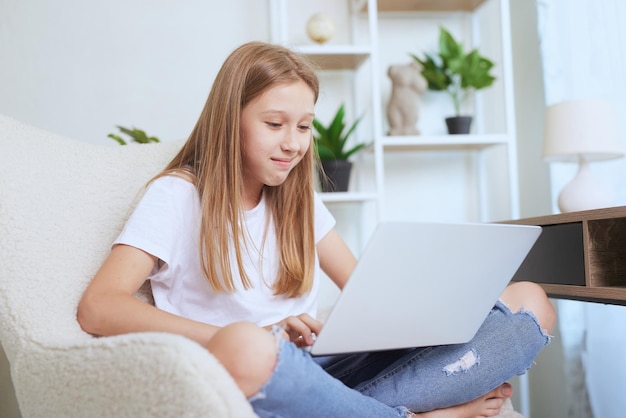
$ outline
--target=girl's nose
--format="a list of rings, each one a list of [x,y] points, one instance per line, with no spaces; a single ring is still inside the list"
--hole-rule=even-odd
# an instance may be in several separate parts
[[[281,149],[286,152],[294,152],[294,153],[299,151],[301,146],[297,139],[297,133],[289,129],[285,136],[281,145]]]

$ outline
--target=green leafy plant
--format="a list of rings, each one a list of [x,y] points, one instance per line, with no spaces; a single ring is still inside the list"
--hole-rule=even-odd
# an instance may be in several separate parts
[[[321,161],[330,160],[345,160],[368,145],[364,143],[359,143],[347,149],[347,142],[350,137],[356,128],[362,117],[353,122],[346,132],[345,109],[343,103],[336,113],[332,121],[328,126],[324,126],[318,119],[313,119],[313,125],[315,129],[314,140],[317,153]]]
[[[145,131],[135,128],[130,129],[118,125],[117,127],[121,132],[129,137],[131,142],[143,144],[154,142],[157,143],[161,141],[155,136],[148,136]],[[121,145],[127,145],[127,141],[118,134],[111,133],[106,136],[116,141]]]
[[[427,81],[429,90],[446,91],[452,99],[456,115],[459,116],[461,104],[472,90],[478,90],[491,86],[496,78],[489,73],[494,65],[492,61],[480,55],[477,48],[466,54],[461,43],[455,40],[453,36],[444,28],[440,26],[439,45],[439,52],[437,58],[425,53],[423,59],[415,55],[409,54],[422,65],[421,73]]]

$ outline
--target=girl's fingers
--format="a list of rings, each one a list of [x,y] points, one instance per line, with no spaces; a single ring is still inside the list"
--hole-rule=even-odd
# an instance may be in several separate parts
[[[297,317],[301,320],[301,321],[305,323],[310,330],[311,331],[317,334],[319,333],[323,325],[323,323],[314,318],[313,318],[307,314],[302,314]]]
[[[317,334],[321,329],[323,324],[319,321],[306,314],[301,314],[297,316],[291,316],[284,319],[277,324],[282,328],[290,341],[295,343],[300,347],[313,345],[314,340],[313,333]]]

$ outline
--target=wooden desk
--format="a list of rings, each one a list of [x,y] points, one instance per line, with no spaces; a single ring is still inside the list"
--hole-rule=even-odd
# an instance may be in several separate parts
[[[543,232],[514,277],[515,281],[527,280],[540,283],[550,297],[622,305],[626,305],[626,206],[529,218],[505,222],[518,224],[539,225],[543,227]]]

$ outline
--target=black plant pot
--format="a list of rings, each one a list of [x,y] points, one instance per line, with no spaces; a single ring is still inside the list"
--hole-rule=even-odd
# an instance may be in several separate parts
[[[348,190],[351,171],[353,163],[349,161],[339,160],[325,160],[321,161],[322,172],[320,174],[320,183],[322,192],[344,192]]]
[[[472,120],[472,116],[457,116],[455,117],[450,117],[445,119],[449,134],[469,134]]]

